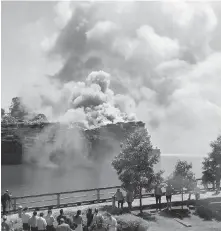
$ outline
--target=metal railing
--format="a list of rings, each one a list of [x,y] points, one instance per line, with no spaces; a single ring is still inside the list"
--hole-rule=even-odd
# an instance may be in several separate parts
[[[113,187],[108,187],[88,189],[83,190],[69,191],[60,192],[54,193],[50,193],[34,195],[30,195],[18,197],[11,197],[11,208],[9,208],[9,212],[14,212],[18,211],[18,206],[26,207],[27,206],[30,210],[34,209],[38,209],[57,208],[68,207],[84,205],[94,204],[98,203],[111,202],[113,197],[116,192],[116,189],[121,188],[121,186],[111,186]],[[154,193],[150,193],[142,192],[142,198],[153,197]],[[176,190],[173,194],[180,194],[180,191]],[[188,193],[188,190],[184,190],[183,193]],[[136,195],[135,198],[139,198]]]

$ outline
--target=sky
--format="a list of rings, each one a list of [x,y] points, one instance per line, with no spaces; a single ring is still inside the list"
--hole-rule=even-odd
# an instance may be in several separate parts
[[[93,95],[94,99],[104,97],[100,101],[118,106],[122,112],[136,114],[137,119],[144,121],[151,135],[153,144],[159,147],[163,154],[195,156],[205,156],[210,150],[209,143],[221,133],[221,64],[221,2],[188,3],[183,1],[175,2],[130,2],[126,3],[110,2],[31,2],[2,2],[2,45],[2,68],[1,77],[2,89],[1,103],[3,108],[7,108],[10,104],[12,97],[21,96],[25,104],[31,110],[44,113],[51,119],[61,118],[77,120],[85,115],[76,105],[80,98],[85,102]],[[92,71],[96,75],[101,75],[101,81],[108,76],[110,82],[106,94],[92,84],[89,88],[85,81]],[[111,107],[102,108],[101,104],[98,110],[117,112]],[[78,91],[77,97],[70,99]]]

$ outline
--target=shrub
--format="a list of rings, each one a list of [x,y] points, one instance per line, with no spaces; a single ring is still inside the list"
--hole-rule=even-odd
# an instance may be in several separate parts
[[[213,216],[213,215],[212,211],[208,208],[203,206],[198,206],[196,209],[196,214],[200,215],[198,216],[205,219],[206,220],[211,220]]]
[[[146,231],[149,227],[149,226],[148,222],[139,217],[133,216],[135,215],[127,214],[123,214],[125,215],[116,216],[116,217],[118,224],[118,231]]]

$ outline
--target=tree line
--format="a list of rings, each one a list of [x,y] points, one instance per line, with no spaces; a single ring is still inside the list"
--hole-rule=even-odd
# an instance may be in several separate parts
[[[39,114],[33,113],[30,112],[26,106],[22,103],[22,99],[19,97],[15,97],[11,99],[13,100],[12,101],[9,109],[9,113],[5,113],[5,109],[1,108],[1,116],[4,123],[4,121],[11,122],[16,122],[20,120],[24,120],[39,121],[47,122],[47,118],[44,114],[40,113]]]

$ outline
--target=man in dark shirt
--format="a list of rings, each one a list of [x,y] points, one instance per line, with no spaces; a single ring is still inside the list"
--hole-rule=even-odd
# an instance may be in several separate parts
[[[6,213],[6,211],[7,203],[9,203],[7,204],[11,203],[11,195],[10,195],[8,190],[6,190],[6,191],[1,197],[1,201],[3,209],[3,215],[7,214]]]
[[[60,214],[57,218],[58,225],[62,224],[61,223],[60,220],[61,222],[61,218],[63,218],[65,223],[66,223],[67,219],[67,218],[64,214],[64,212],[62,208],[60,211]]]

